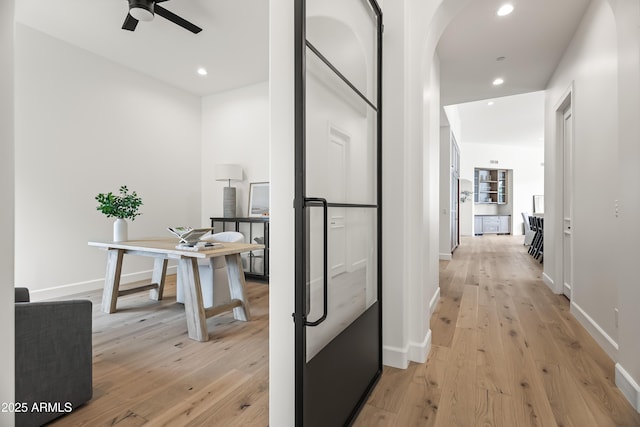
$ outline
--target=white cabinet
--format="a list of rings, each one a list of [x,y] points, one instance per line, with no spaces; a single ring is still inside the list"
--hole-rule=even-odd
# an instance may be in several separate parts
[[[474,231],[475,235],[492,234],[510,234],[511,215],[476,215],[474,218]]]

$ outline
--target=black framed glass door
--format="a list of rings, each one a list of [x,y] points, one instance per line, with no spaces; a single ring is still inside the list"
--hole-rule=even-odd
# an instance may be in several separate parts
[[[338,426],[351,424],[382,372],[381,239],[381,66],[382,13],[375,0],[296,0],[296,170],[295,174],[296,286],[295,296],[296,426]]]

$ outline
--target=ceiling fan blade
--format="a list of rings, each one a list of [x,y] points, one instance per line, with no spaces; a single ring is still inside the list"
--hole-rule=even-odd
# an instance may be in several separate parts
[[[188,30],[195,34],[199,33],[203,29],[188,21],[160,6],[156,4],[154,10],[155,14],[159,15],[168,20]]]
[[[131,16],[132,15],[128,14],[123,24],[122,29],[128,30],[130,31],[134,31],[139,21]]]

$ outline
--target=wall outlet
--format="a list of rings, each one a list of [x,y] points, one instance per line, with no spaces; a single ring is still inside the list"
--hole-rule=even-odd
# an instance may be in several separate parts
[[[614,308],[614,312],[615,326],[617,328],[619,324],[619,312],[618,308]]]
[[[617,200],[614,201],[615,216],[616,218],[619,217],[619,201]]]

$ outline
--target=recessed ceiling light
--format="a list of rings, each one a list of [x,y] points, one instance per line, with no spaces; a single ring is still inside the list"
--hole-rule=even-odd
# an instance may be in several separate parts
[[[493,85],[495,86],[502,85],[504,82],[505,81],[501,78],[497,78],[493,81]]]
[[[498,16],[504,16],[508,15],[513,12],[514,8],[513,5],[507,3],[507,4],[502,5],[498,10],[497,13]]]
[[[198,67],[197,73],[202,76],[206,76],[208,73],[206,69],[202,67],[200,67],[199,69]]]
[[[489,106],[495,105],[494,104],[494,102],[492,101],[490,101],[486,104]]]

